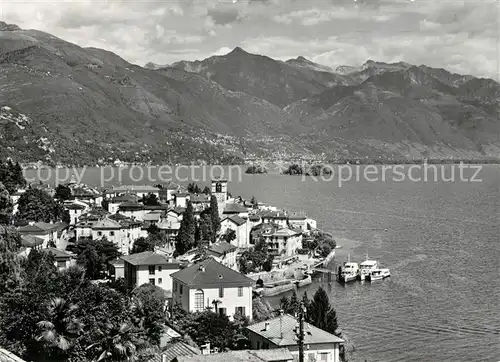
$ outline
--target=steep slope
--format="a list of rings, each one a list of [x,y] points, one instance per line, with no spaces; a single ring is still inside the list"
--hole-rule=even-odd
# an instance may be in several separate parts
[[[394,68],[384,65],[383,69],[370,67],[354,71],[351,75],[358,76],[370,69],[372,74],[360,84],[352,86],[337,87],[294,103],[284,109],[308,124],[317,128],[319,134],[327,134],[360,144],[368,145],[380,151],[386,150],[390,155],[408,157],[445,157],[480,158],[486,156],[497,157],[500,144],[499,99],[498,95],[499,84],[491,80],[478,82],[440,70],[424,67],[397,64]]]
[[[198,73],[218,83],[227,89],[238,92],[244,92],[267,101],[280,107],[313,94],[319,93],[336,84],[344,84],[344,78],[329,72],[319,72],[310,68],[294,66],[285,62],[277,61],[268,57],[249,53],[238,47],[231,52],[222,56],[214,56],[201,61],[188,62],[186,61],[175,63],[171,66],[190,72]]]
[[[207,154],[218,155],[210,162],[220,162],[224,150],[217,146],[218,133],[223,133],[237,138],[256,133],[275,135],[282,132],[281,127],[290,125],[289,116],[276,106],[246,94],[232,92],[211,81],[199,76],[192,80],[193,74],[178,70],[174,72],[149,70],[129,63],[109,51],[91,48],[85,49],[40,31],[14,29],[9,31],[0,31],[0,106],[8,106],[19,110],[37,123],[44,124],[49,131],[49,139],[55,150],[50,156],[53,162],[70,162],[76,159],[89,163],[104,162],[108,159],[118,157],[123,160],[128,160],[164,162],[165,158],[189,161],[198,151],[198,158],[204,159]],[[178,150],[175,146],[175,142],[180,136],[185,146]],[[235,149],[232,145],[230,155],[234,154]],[[200,142],[200,137],[204,137],[206,142]],[[212,152],[206,152],[206,147],[211,148]]]

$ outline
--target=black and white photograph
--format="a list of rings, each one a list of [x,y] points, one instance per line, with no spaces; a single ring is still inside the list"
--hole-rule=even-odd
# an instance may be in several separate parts
[[[0,0],[0,362],[500,362],[500,0]]]

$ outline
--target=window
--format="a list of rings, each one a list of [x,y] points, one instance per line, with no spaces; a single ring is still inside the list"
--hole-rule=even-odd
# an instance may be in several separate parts
[[[179,291],[182,296],[183,293],[183,287],[182,283],[179,287]]]
[[[195,295],[194,307],[195,311],[203,311],[204,307],[204,294],[203,290],[196,290]]]
[[[308,353],[308,362],[314,362],[316,361],[315,357],[315,353]]]
[[[98,231],[97,234],[98,236],[102,236],[102,232],[100,231]]]
[[[328,361],[329,353],[318,353],[319,357],[319,361],[323,362],[327,362]]]
[[[155,285],[155,279],[154,278],[150,278],[149,281],[150,284]]]
[[[114,236],[115,235],[114,231],[110,231],[110,236]]]
[[[224,297],[224,289],[225,288],[221,287],[219,289],[219,297],[222,298]]]
[[[149,275],[155,275],[155,267],[154,265],[150,265],[149,268]]]
[[[60,268],[65,268],[66,266],[66,261],[57,261],[57,267]]]
[[[243,295],[243,287],[238,287],[238,297],[242,297]]]
[[[161,272],[162,272],[162,266],[158,266],[158,271]]]
[[[236,307],[235,309],[235,313],[238,314],[243,315],[241,316],[245,316],[245,307]]]
[[[162,284],[162,278],[158,278],[158,284]]]

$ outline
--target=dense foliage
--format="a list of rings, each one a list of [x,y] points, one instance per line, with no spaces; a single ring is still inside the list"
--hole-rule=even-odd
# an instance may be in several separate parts
[[[59,184],[56,189],[55,192],[54,198],[55,198],[58,200],[63,201],[71,199],[72,193],[71,189],[69,186],[61,184]]]
[[[104,284],[94,284],[86,277],[84,268],[77,266],[61,271],[56,270],[52,254],[32,250],[27,258],[20,257],[18,253],[18,243],[7,240],[3,234],[0,238],[0,246],[9,258],[0,258],[0,289],[6,280],[10,284],[0,292],[0,345],[10,351],[29,361],[131,361],[138,360],[139,356],[148,354],[158,341],[159,326],[164,322],[163,309],[159,307],[164,301],[152,285],[136,289],[131,299]]]
[[[16,192],[18,188],[22,188],[26,187],[26,181],[24,177],[22,168],[19,163],[13,163],[10,159],[5,162],[0,160],[0,181],[11,195]]]
[[[0,181],[0,224],[10,224],[10,223],[12,216],[13,208],[13,204],[10,195],[8,191]]]
[[[104,237],[102,239],[94,240],[87,238],[80,238],[75,245],[68,246],[67,250],[76,253],[77,257],[77,263],[85,269],[87,277],[91,279],[100,279],[104,277],[107,270],[108,262],[118,257],[120,254],[115,244]]]
[[[238,263],[240,272],[245,274],[254,272],[262,270],[266,271],[270,271],[272,267],[273,256],[269,254],[268,249],[267,243],[264,241],[259,241],[254,247],[249,249],[242,253],[242,254],[238,260]]]
[[[245,172],[245,173],[250,174],[267,174],[267,169],[264,167],[256,165],[252,165],[250,166],[249,166]]]
[[[176,255],[182,255],[194,247],[195,245],[196,221],[194,217],[194,213],[192,203],[188,201],[186,209],[183,214],[183,218],[182,219],[176,241],[175,246]]]
[[[21,195],[18,201],[18,212],[15,217],[21,220],[27,220],[37,222],[55,222],[60,221],[69,222],[69,212],[63,207],[62,203],[55,201],[46,191],[36,188],[30,188]]]

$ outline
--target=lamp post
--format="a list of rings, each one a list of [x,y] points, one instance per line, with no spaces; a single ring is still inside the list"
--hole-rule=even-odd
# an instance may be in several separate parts
[[[306,309],[303,302],[300,303],[299,318],[299,324],[298,333],[296,333],[297,338],[298,342],[299,352],[299,362],[304,362],[304,315],[306,311]]]

